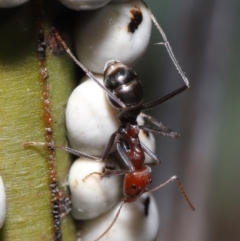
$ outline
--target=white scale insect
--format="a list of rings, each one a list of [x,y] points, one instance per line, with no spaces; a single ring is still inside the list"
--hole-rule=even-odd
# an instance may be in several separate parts
[[[0,7],[3,8],[9,8],[18,6],[25,3],[26,2],[30,0],[0,0]]]

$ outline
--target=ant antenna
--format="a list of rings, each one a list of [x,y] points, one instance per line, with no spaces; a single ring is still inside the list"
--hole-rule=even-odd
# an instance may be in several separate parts
[[[194,212],[195,210],[195,209],[193,205],[190,201],[182,184],[177,176],[176,175],[172,177],[162,184],[154,188],[147,191],[148,192],[153,192],[162,188],[163,187],[167,186],[169,183],[176,180],[178,183],[180,190],[182,194],[189,206]]]
[[[54,28],[52,28],[52,30],[54,33],[57,39],[62,45],[66,51],[73,60],[85,73],[101,87],[111,98],[123,108],[127,107],[126,106],[123,102],[114,95],[103,85],[100,82],[92,73],[92,72],[87,69],[73,54],[64,41],[58,33],[56,29]]]
[[[175,175],[162,184],[152,189],[144,191],[149,193],[160,189],[166,186],[171,182],[176,180],[177,181],[181,192],[188,204],[190,208],[194,211],[195,211],[195,209],[193,205],[190,201],[182,184],[177,176]],[[99,241],[112,227],[115,223],[119,215],[122,208],[125,203],[130,201],[131,202],[136,200],[127,199],[126,199],[122,201],[115,216],[113,220],[106,230],[96,239],[93,241]]]
[[[85,157],[89,159],[101,162],[102,160],[103,159],[84,153],[77,150],[75,150],[66,146],[64,147],[58,146],[56,145],[52,142],[46,143],[48,142],[42,142],[28,141],[30,142],[25,142],[24,145],[25,147],[34,146],[45,146],[51,149],[57,149],[55,148],[66,151],[70,153],[79,157]]]
[[[189,86],[189,82],[187,78],[181,68],[176,59],[174,55],[171,47],[163,30],[157,21],[151,10],[148,7],[148,11],[151,18],[156,27],[159,31],[164,41],[165,42],[159,43],[157,43],[157,45],[162,44],[165,46],[169,54],[169,55],[178,71],[181,76],[187,87],[187,88],[191,87]]]
[[[115,223],[117,219],[124,204],[125,203],[128,201],[124,200],[123,200],[120,205],[116,214],[115,217],[112,222],[109,226],[104,232],[105,233],[103,233],[96,239],[93,241],[99,241],[112,227]]]

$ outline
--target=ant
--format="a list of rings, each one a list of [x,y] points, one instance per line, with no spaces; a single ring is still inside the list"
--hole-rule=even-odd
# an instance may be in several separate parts
[[[137,118],[143,111],[163,103],[189,88],[189,83],[178,63],[173,53],[166,36],[149,9],[149,13],[154,23],[163,37],[164,44],[173,62],[181,76],[184,82],[183,86],[168,94],[163,97],[148,103],[143,103],[143,87],[134,70],[115,60],[111,60],[106,63],[104,70],[104,77],[103,82],[103,86],[90,71],[77,60],[61,37],[55,29],[52,30],[58,40],[76,64],[82,68],[85,73],[99,85],[107,93],[107,97],[111,105],[119,111],[117,117],[122,125],[111,135],[101,158],[89,155],[85,153],[66,147],[62,147],[56,146],[52,143],[29,142],[24,145],[28,146],[33,145],[45,145],[51,148],[59,148],[78,156],[83,156],[98,161],[104,161],[107,157],[113,145],[117,135],[121,136],[116,145],[119,154],[127,167],[127,170],[112,170],[105,168],[103,173],[94,172],[83,178],[86,179],[91,175],[96,174],[103,176],[111,174],[124,175],[124,183],[123,190],[125,198],[120,205],[113,221],[109,226],[95,241],[99,240],[109,231],[116,221],[124,204],[128,202],[132,202],[138,199],[143,193],[155,191],[165,186],[172,181],[176,180],[185,199],[192,210],[196,210],[195,209],[188,198],[182,185],[177,176],[172,177],[162,184],[155,188],[149,190],[148,187],[152,180],[152,171],[150,166],[160,164],[160,161],[155,154],[150,151],[139,139],[139,131],[142,130],[151,132],[156,134],[173,137],[178,137],[178,134],[159,123],[151,117],[145,114],[142,115],[158,128],[154,128],[142,125],[138,125]],[[145,156],[144,152],[154,159],[154,163],[150,164],[144,164]]]

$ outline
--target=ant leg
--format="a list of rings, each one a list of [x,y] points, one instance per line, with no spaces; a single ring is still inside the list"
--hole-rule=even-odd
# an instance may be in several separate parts
[[[167,129],[168,130],[164,129],[165,127],[161,129],[156,129],[151,127],[140,125],[142,126],[139,126],[140,129],[156,134],[170,137],[174,138],[178,138],[180,135],[177,133],[167,128]]]
[[[161,129],[162,128],[170,130],[168,127],[163,126],[163,124],[151,116],[146,114],[147,113],[141,112],[140,115],[141,116],[145,119],[149,121],[149,122],[153,124],[157,127]]]
[[[73,149],[66,146],[64,147],[58,146],[51,142],[52,143],[42,142],[37,142],[29,141],[31,142],[26,142],[25,141],[24,146],[28,147],[29,146],[46,146],[51,149],[55,149],[55,148],[63,150],[76,156],[82,157],[86,157],[86,158],[98,161],[102,161],[102,159],[98,157],[93,156],[79,151]]]
[[[117,144],[117,149],[121,157],[124,162],[124,164],[129,168],[127,169],[131,172],[135,171],[135,168],[130,158],[128,157],[127,152],[128,148],[125,142],[123,141],[119,141]]]
[[[144,104],[142,110],[144,110],[149,109],[166,101],[178,94],[189,88],[189,82],[187,78],[181,68],[176,59],[174,55],[171,47],[164,32],[154,16],[150,9],[148,7],[148,11],[151,18],[153,22],[159,31],[162,37],[164,42],[159,44],[163,44],[167,50],[170,57],[178,71],[182,78],[184,82],[184,86],[183,86],[172,92],[161,98],[151,102]]]
[[[145,145],[141,142],[140,142],[142,149],[153,159],[154,159],[155,162],[150,164],[151,165],[159,165],[161,163],[161,159],[160,161],[157,156]]]
[[[62,45],[65,50],[72,59],[86,74],[89,77],[99,85],[107,94],[108,95],[118,104],[123,108],[125,108],[126,107],[124,103],[114,95],[103,85],[97,79],[94,74],[90,71],[78,60],[77,59],[73,54],[64,41],[58,33],[56,29],[55,28],[51,28],[53,29],[51,30],[54,34],[57,39]]]
[[[109,169],[106,167],[103,172],[93,172],[89,174],[85,177],[84,176],[83,180],[85,183],[86,179],[93,175],[98,175],[102,177],[110,175],[124,175],[132,171],[128,170],[124,170],[120,169],[115,170]]]
[[[118,217],[123,206],[127,201],[128,200],[123,200],[120,204],[120,205],[116,214],[113,220],[106,230],[96,239],[93,241],[99,241],[112,227],[115,223]]]
[[[151,116],[146,114],[147,113],[141,112],[140,115],[141,116],[157,127],[159,128],[159,130],[166,132],[170,132],[172,131],[169,127],[165,126],[160,122]]]
[[[143,104],[143,106],[142,110],[146,110],[165,102],[175,96],[179,94],[185,90],[189,88],[189,86],[185,85],[168,94],[164,96],[163,97],[148,103]]]
[[[115,139],[118,133],[119,134],[120,134],[119,129],[113,133],[112,134],[110,137],[108,142],[103,153],[102,158],[103,161],[106,159],[114,143]]]
[[[189,88],[189,82],[187,78],[181,68],[173,53],[172,49],[164,32],[160,25],[157,21],[155,17],[149,8],[148,7],[148,11],[151,18],[156,27],[159,31],[164,41],[165,42],[159,44],[164,44],[168,52],[170,57],[178,71],[182,78],[185,84],[186,88]]]
[[[176,175],[172,177],[167,180],[167,181],[160,185],[154,188],[147,191],[148,192],[153,192],[166,186],[171,182],[176,180],[179,186],[180,190],[182,194],[189,206],[193,211],[195,210],[194,206],[193,206],[188,197],[182,184],[177,176]]]

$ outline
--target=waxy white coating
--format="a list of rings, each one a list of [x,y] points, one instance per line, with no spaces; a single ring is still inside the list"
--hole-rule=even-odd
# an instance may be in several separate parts
[[[110,163],[116,165],[112,160],[108,158],[108,160],[104,162],[99,162],[91,160],[84,158],[78,158],[72,165],[69,173],[69,177],[68,182],[71,193],[72,211],[71,211],[74,218],[81,220],[94,218],[106,212],[112,208],[115,203],[119,200],[123,192],[123,175],[111,175],[103,177],[97,174],[90,175],[86,180],[83,180],[86,176],[94,172],[98,172],[102,173],[105,166]]]
[[[62,4],[71,9],[76,10],[91,10],[99,8],[105,5],[112,0],[59,0]]]
[[[0,0],[0,7],[4,8],[8,8],[18,6],[28,1],[29,0]]]
[[[3,225],[6,217],[6,196],[4,184],[1,175],[0,177],[0,227],[1,229]]]
[[[117,59],[126,65],[130,67],[134,66],[142,57],[148,45],[151,33],[151,20],[146,5],[140,0],[117,3],[110,3],[103,7],[95,11],[83,12],[79,17],[76,29],[75,30],[75,47],[76,53],[80,61],[91,71],[95,73],[103,73],[104,66],[107,61],[111,59]],[[133,16],[130,10],[136,10],[139,8],[142,14],[143,18],[142,22],[138,26],[138,28],[133,33],[128,31],[128,26]]]
[[[86,153],[91,155],[98,156],[102,156],[104,149],[107,144],[111,134],[119,128],[120,123],[116,117],[118,111],[111,106],[107,100],[105,92],[92,80],[85,76],[83,79],[84,82],[77,87],[75,89],[70,96],[67,104],[66,111],[66,124],[69,141],[72,148]],[[103,80],[103,76],[97,76],[99,80]]]
[[[159,215],[155,201],[151,194],[145,193],[137,200],[131,203],[124,204],[119,216],[116,222],[113,226],[100,240],[103,241],[153,241],[157,239],[158,232],[160,223],[159,219]],[[113,209],[95,219],[91,220],[85,221],[81,224],[81,228],[79,240],[84,241],[92,241],[99,237],[108,227],[114,218],[120,203],[118,203]],[[146,215],[145,210],[146,205],[143,204],[146,202],[147,197],[149,197],[150,201],[148,209],[148,215]]]

